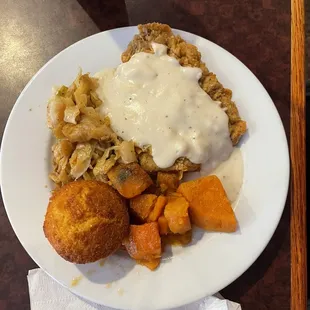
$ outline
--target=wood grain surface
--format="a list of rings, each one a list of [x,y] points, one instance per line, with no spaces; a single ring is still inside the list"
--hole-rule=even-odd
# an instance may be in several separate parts
[[[290,131],[290,2],[285,0],[126,0],[15,0],[0,0],[0,41],[0,135],[2,135],[8,116],[18,96],[28,81],[45,62],[69,45],[94,33],[117,27],[153,21],[168,23],[173,27],[185,30],[202,36],[222,46],[242,61],[260,80],[272,98],[283,122],[288,139]],[[254,264],[239,278],[221,292],[225,297],[240,303],[243,310],[290,310],[290,282],[290,201],[288,200],[277,230],[264,251]],[[0,198],[0,310],[30,310],[27,280],[28,270],[37,267],[20,244],[11,228]],[[31,207],[26,204],[22,207],[28,207],[31,215]]]
[[[291,149],[291,310],[304,310],[307,306],[307,246],[306,215],[306,135],[305,92],[305,35],[304,0],[292,0],[291,3],[291,101],[291,123],[290,127],[291,141],[290,145]]]

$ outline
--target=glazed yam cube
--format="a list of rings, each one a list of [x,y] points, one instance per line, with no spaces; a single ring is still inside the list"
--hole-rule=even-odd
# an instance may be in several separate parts
[[[175,195],[171,196],[168,196],[168,202],[165,208],[164,213],[165,218],[167,219],[169,228],[172,233],[179,234],[183,234],[188,231],[191,230],[191,224],[188,212],[189,204],[184,197],[180,197]]]
[[[155,221],[151,223],[147,223],[142,225],[130,225],[130,232],[128,238],[124,240],[124,244],[128,253],[132,258],[136,260],[151,261],[157,258],[161,258],[161,239],[159,233],[158,225]]]
[[[192,240],[192,230],[190,230],[183,234],[169,234],[162,236],[162,245],[183,246],[185,246],[189,244]]]
[[[179,177],[178,173],[168,172],[158,172],[157,177],[157,183],[160,188],[162,192],[164,192],[168,190],[172,191],[176,191],[179,185]]]
[[[160,258],[155,258],[157,259],[153,259],[149,261],[147,260],[137,260],[136,262],[139,264],[144,266],[153,271],[160,265]]]
[[[142,194],[131,199],[130,202],[129,212],[136,218],[142,222],[145,222],[148,217],[152,211],[154,207],[155,202],[157,198],[157,196],[152,194]]]
[[[108,173],[108,176],[112,184],[121,195],[126,198],[132,198],[140,194],[153,183],[149,175],[143,170],[139,164],[135,163],[131,163],[129,164],[119,164],[111,168]]]
[[[225,232],[234,232],[237,228],[237,221],[230,202],[220,181],[217,176],[214,175],[210,176],[204,177],[191,181],[182,183],[179,187],[177,191],[183,195],[189,203],[189,211],[192,223],[205,230]]]
[[[159,231],[160,235],[167,235],[170,231],[168,223],[168,221],[164,216],[160,216],[158,219],[158,221]]]
[[[147,220],[149,222],[153,222],[157,221],[159,217],[163,214],[164,209],[167,202],[167,198],[164,196],[159,196],[156,201],[153,209],[150,213]]]

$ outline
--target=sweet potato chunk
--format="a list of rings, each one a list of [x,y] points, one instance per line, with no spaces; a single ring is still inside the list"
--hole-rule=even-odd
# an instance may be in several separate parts
[[[166,192],[167,190],[176,191],[179,185],[179,178],[178,173],[168,172],[158,172],[157,177],[157,183],[160,188],[162,192]]]
[[[180,197],[173,195],[175,196],[168,196],[168,202],[166,206],[164,211],[164,215],[168,222],[169,228],[173,233],[178,234],[182,234],[190,230],[191,230],[191,224],[188,212],[189,205],[185,198],[184,197]]]
[[[164,246],[168,245],[177,246],[184,246],[189,244],[192,240],[192,230],[190,230],[183,234],[170,234],[162,236],[162,245]]]
[[[163,216],[160,216],[158,219],[159,231],[160,235],[166,235],[170,232],[167,219]]]
[[[132,163],[128,164],[120,164],[110,169],[108,173],[108,176],[113,185],[117,190],[120,194],[126,198],[132,198],[140,194],[153,183],[149,175],[136,163]]]
[[[148,217],[153,209],[157,196],[152,194],[142,194],[131,199],[130,201],[130,205],[129,210],[132,215],[140,221],[145,222]]]
[[[166,197],[161,195],[161,196],[158,197],[156,201],[153,209],[150,213],[147,219],[148,222],[154,222],[158,220],[158,219],[162,214],[164,210],[164,208],[167,202],[167,198]]]
[[[157,258],[161,258],[161,239],[159,233],[158,225],[155,221],[151,223],[147,223],[142,225],[131,225],[130,230],[129,237],[124,240],[123,242],[129,254],[133,259],[147,261],[151,261]]]
[[[160,262],[160,258],[157,258],[149,261],[147,260],[137,260],[136,262],[141,265],[145,266],[151,270],[154,271],[159,266]]]
[[[195,180],[183,183],[180,185],[177,191],[183,195],[189,203],[189,210],[191,219],[194,224],[201,228],[212,231],[229,232],[234,232],[237,228],[237,221],[231,206],[230,202],[227,197],[224,189],[220,181],[217,176],[213,175],[211,176],[203,177]]]

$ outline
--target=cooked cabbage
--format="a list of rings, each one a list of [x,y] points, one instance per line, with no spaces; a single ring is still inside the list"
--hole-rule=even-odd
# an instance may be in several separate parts
[[[102,157],[97,160],[97,163],[93,170],[93,173],[96,178],[103,175],[106,175],[110,169],[114,166],[119,157],[119,155],[111,155],[110,157],[110,153],[118,147],[111,147],[107,149],[106,149],[103,154]]]
[[[119,147],[120,156],[123,163],[127,164],[133,162],[137,162],[137,159],[135,151],[135,147],[133,141],[122,141]]]
[[[78,107],[76,106],[67,106],[64,112],[64,121],[68,123],[74,124],[78,124],[77,123],[76,119],[80,113],[80,111]]]
[[[52,149],[53,161],[53,171],[50,175],[50,178],[57,184],[63,185],[71,181],[72,180],[69,172],[67,171],[70,171],[69,163],[69,159],[71,155],[74,150],[74,147],[72,143],[66,140],[59,140],[53,145]]]
[[[57,89],[56,96],[65,96],[68,90],[68,87],[67,87],[63,85],[64,86],[61,86],[58,90]]]
[[[111,128],[109,117],[103,117],[100,113],[99,108],[102,103],[95,91],[98,86],[97,80],[80,71],[74,82],[69,87],[63,86],[59,88],[49,102],[47,115],[48,123],[54,135],[58,140],[52,149],[53,155],[53,171],[50,175],[51,179],[60,186],[68,182],[81,178],[88,180],[94,179],[108,183],[107,173],[115,164],[119,160],[125,163],[137,161],[133,142],[122,141]]]
[[[55,128],[62,120],[63,122],[64,114],[64,113],[66,106],[62,100],[60,99],[62,98],[54,97],[48,102],[47,111],[47,123],[49,128]]]
[[[75,179],[76,179],[80,178],[88,169],[90,165],[92,157],[93,147],[93,145],[89,143],[78,143],[69,161],[71,169],[70,175]]]

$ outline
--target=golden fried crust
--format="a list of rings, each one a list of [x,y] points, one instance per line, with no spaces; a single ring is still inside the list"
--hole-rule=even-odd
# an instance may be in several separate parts
[[[68,261],[76,263],[89,263],[108,256],[120,247],[123,239],[128,234],[129,228],[129,217],[127,207],[123,198],[111,187],[104,183],[96,181],[86,181],[82,180],[69,183],[54,192],[50,200],[45,217],[43,228],[46,237],[57,252],[61,256]]]
[[[159,168],[155,163],[152,156],[149,153],[145,152],[140,154],[139,155],[139,162],[141,166],[144,170],[149,172],[166,171],[195,171],[200,170],[200,166],[199,164],[195,164],[190,161],[186,158],[182,157],[177,159],[174,164],[173,166],[166,168]]]
[[[229,120],[229,124],[230,134],[233,145],[236,145],[239,141],[241,137],[246,131],[246,122],[241,119],[237,108],[235,104],[232,100],[232,94],[231,90],[224,88],[222,84],[218,81],[216,75],[208,70],[205,64],[201,59],[201,55],[196,46],[188,43],[179,36],[175,36],[168,25],[156,23],[148,23],[150,24],[138,25],[139,34],[135,35],[133,39],[129,44],[126,50],[123,54],[121,58],[123,62],[127,62],[135,53],[142,52],[154,53],[150,44],[153,42],[166,45],[168,48],[167,52],[169,56],[176,58],[182,66],[199,67],[202,71],[202,76],[199,82],[201,87],[213,100],[220,101],[225,109]]]

